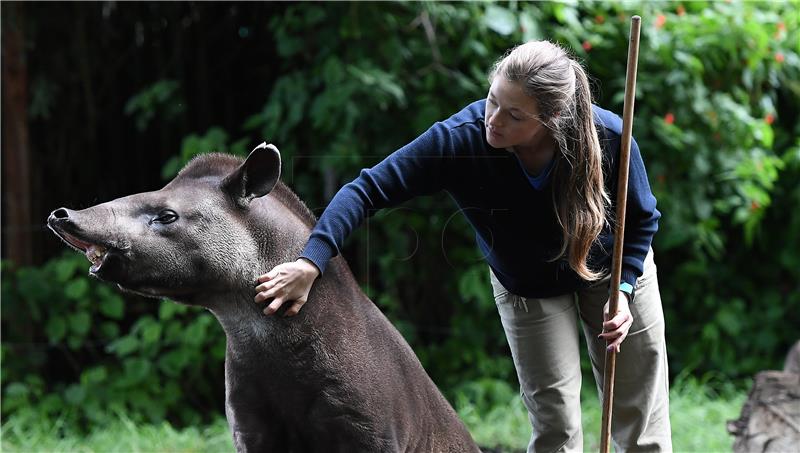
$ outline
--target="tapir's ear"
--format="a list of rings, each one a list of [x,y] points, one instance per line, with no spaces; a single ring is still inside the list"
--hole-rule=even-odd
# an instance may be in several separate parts
[[[281,162],[279,150],[273,144],[262,143],[255,148],[241,165],[224,179],[221,185],[223,191],[229,194],[239,206],[246,207],[252,199],[268,194],[275,186],[280,178]]]

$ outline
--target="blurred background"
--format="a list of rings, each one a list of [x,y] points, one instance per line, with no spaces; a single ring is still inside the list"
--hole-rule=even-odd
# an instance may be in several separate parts
[[[737,417],[754,372],[781,368],[787,350],[800,336],[800,48],[800,2],[723,2],[229,3],[156,2],[2,3],[2,448],[8,451],[133,450],[231,451],[223,410],[224,334],[206,310],[125,295],[88,277],[88,260],[69,250],[44,226],[49,211],[62,206],[78,209],[133,193],[159,189],[194,155],[215,150],[243,155],[263,140],[277,144],[284,158],[283,179],[318,216],[341,185],[487,91],[486,75],[492,63],[513,45],[536,38],[561,42],[589,69],[597,104],[621,114],[630,15],[643,16],[634,129],[663,218],[654,245],[667,324],[675,450],[729,450],[732,441],[723,428],[726,419]],[[519,398],[516,377],[491,294],[487,269],[474,245],[473,232],[443,192],[379,213],[353,235],[343,253],[365,291],[404,335],[480,444],[514,452],[525,447],[530,428]],[[586,448],[596,447],[600,409],[584,357]]]

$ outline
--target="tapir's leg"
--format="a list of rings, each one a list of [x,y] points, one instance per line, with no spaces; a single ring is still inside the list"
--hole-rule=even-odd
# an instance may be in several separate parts
[[[226,400],[225,409],[235,448],[238,453],[289,452],[287,432],[280,418],[270,413],[262,394],[254,393],[253,386],[241,385],[242,377],[237,374],[236,366],[231,366],[230,361],[226,359]]]
[[[226,401],[226,413],[233,439],[234,447],[238,453],[261,452],[285,452],[289,450],[287,437],[281,422],[277,418],[272,420],[265,420],[260,416],[253,412],[251,408],[241,404],[236,398],[229,395]]]

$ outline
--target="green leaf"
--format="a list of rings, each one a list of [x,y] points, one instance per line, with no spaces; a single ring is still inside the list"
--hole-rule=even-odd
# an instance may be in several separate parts
[[[17,281],[18,293],[23,296],[25,300],[31,300],[38,301],[43,299],[50,293],[47,286],[43,284],[45,277],[38,269],[30,268],[23,268],[18,271],[17,276]]]
[[[72,331],[80,336],[85,336],[88,332],[90,328],[91,324],[91,318],[89,314],[85,312],[79,312],[69,316],[69,323]]]
[[[125,336],[116,341],[112,342],[107,348],[109,352],[113,352],[118,356],[124,356],[128,355],[139,348],[139,341],[135,337],[129,336]]]
[[[5,398],[23,398],[28,396],[29,392],[28,386],[23,383],[19,382],[13,382],[4,387]]]
[[[179,312],[180,305],[169,300],[165,300],[160,303],[159,308],[159,316],[158,316],[160,320],[168,320],[173,318],[175,314]]]
[[[189,357],[185,352],[178,350],[170,351],[162,355],[158,360],[158,367],[166,374],[172,376],[179,376],[189,362]]]
[[[152,344],[157,342],[160,338],[162,330],[162,326],[156,323],[152,323],[145,326],[142,330],[141,335],[143,343],[148,344]]]
[[[520,14],[520,25],[522,29],[523,33],[523,41],[525,42],[542,39],[543,35],[539,24],[533,15],[528,12],[524,12]]]
[[[74,274],[81,264],[87,262],[83,259],[76,259],[69,257],[71,258],[63,258],[56,261],[55,268],[56,280],[63,283],[68,281]]]
[[[182,167],[183,162],[176,156],[170,157],[164,165],[161,172],[161,176],[163,180],[168,180],[174,178]]]
[[[105,338],[109,338],[109,339],[118,337],[119,333],[119,326],[112,322],[104,322],[100,324],[100,330],[102,334]]]
[[[494,5],[489,5],[486,9],[484,17],[484,23],[491,29],[499,34],[506,36],[511,34],[517,29],[517,21],[515,16],[511,11],[506,8]]]
[[[87,295],[89,288],[89,284],[86,278],[79,278],[81,279],[74,280],[68,283],[65,288],[64,292],[67,297],[72,300],[77,301],[83,300]]]
[[[144,359],[136,358],[126,359],[124,365],[125,373],[125,377],[128,384],[134,384],[142,382],[149,375],[151,368],[151,363]]]
[[[754,135],[757,140],[760,140],[763,145],[767,148],[772,148],[774,139],[774,134],[773,129],[770,125],[765,122],[760,122],[755,125],[754,130]]]
[[[717,323],[728,336],[737,336],[741,331],[741,322],[739,318],[742,313],[736,313],[729,309],[722,309],[717,315]]]
[[[63,339],[66,334],[67,330],[67,324],[62,318],[58,317],[53,317],[48,320],[45,327],[45,331],[47,335],[50,342],[55,343],[59,342]]]
[[[82,372],[80,380],[82,385],[94,385],[102,383],[108,378],[108,372],[105,366],[98,366]]]
[[[123,299],[119,296],[115,294],[112,294],[101,300],[99,308],[101,313],[110,318],[115,319],[122,319],[124,312],[124,304]]]
[[[77,405],[82,403],[86,396],[86,390],[84,387],[74,384],[66,389],[64,393],[64,397],[67,402],[73,405]]]

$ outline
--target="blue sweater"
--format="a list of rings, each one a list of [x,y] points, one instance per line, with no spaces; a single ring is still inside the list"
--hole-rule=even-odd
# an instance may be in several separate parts
[[[590,286],[570,268],[565,258],[552,262],[560,248],[562,236],[552,205],[552,185],[548,182],[535,188],[514,154],[490,146],[486,141],[484,116],[485,99],[472,103],[445,121],[436,123],[423,134],[370,169],[364,169],[356,179],[339,190],[318,221],[301,256],[310,260],[323,272],[328,261],[338,253],[349,234],[378,209],[397,205],[411,198],[444,190],[453,198],[475,231],[477,244],[499,281],[511,292],[524,297],[543,298],[566,294]],[[634,285],[643,272],[643,264],[660,218],[637,144],[633,140],[631,146],[622,271],[622,281]],[[622,123],[619,116],[593,105],[594,116],[603,153],[604,182],[613,203],[608,214],[614,214]],[[610,269],[614,238],[612,226],[606,226],[590,252],[588,263],[591,269]]]

